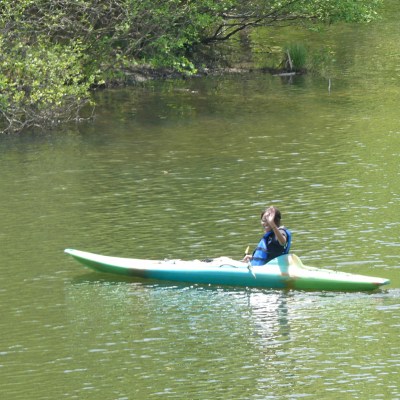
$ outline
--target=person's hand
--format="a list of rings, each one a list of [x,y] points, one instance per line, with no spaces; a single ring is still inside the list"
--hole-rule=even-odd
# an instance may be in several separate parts
[[[271,228],[272,227],[275,225],[274,218],[275,220],[275,209],[271,207],[271,208],[268,209],[266,213],[266,220]]]
[[[243,259],[242,261],[246,263],[249,263],[252,259],[253,258],[252,255],[248,254],[246,254]]]

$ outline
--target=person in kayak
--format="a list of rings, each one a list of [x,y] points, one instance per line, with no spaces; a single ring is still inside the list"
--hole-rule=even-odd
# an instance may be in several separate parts
[[[264,235],[261,239],[257,247],[254,251],[252,255],[245,255],[243,261],[250,263],[254,266],[264,265],[271,260],[283,254],[287,254],[289,252],[291,243],[291,232],[284,227],[280,225],[281,217],[281,212],[276,207],[270,206],[261,213],[261,223],[265,231]]]

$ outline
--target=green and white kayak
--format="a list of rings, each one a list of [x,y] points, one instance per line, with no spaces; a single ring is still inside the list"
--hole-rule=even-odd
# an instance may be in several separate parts
[[[190,283],[265,288],[329,291],[371,291],[391,282],[387,279],[353,274],[305,266],[297,256],[293,254],[279,256],[263,266],[248,266],[248,264],[225,257],[221,257],[205,261],[195,260],[191,261],[175,260],[149,260],[106,256],[67,248],[65,252],[84,265],[99,272],[151,279]]]

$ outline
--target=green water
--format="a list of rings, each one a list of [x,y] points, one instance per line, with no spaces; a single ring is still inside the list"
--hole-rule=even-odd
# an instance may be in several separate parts
[[[399,228],[400,203],[399,182],[400,116],[398,112],[400,52],[397,45],[400,29],[394,19],[341,34],[346,40],[328,91],[328,77],[298,76],[291,81],[269,75],[250,74],[172,82],[154,82],[135,88],[97,93],[99,104],[95,121],[65,130],[0,138],[0,329],[0,386],[3,399],[212,399],[292,399],[301,397],[320,399],[400,399],[400,349],[398,335],[400,325]],[[369,294],[287,292],[179,285],[113,278],[89,272],[62,253],[68,247],[113,255],[142,258],[195,258],[224,255],[240,259],[247,245],[255,246],[262,234],[258,212],[269,203],[281,208],[284,224],[294,232],[292,250],[309,265],[390,278],[393,283],[384,290]]]

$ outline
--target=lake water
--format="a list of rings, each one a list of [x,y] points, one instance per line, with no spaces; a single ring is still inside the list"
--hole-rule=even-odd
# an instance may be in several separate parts
[[[254,73],[180,81],[150,82],[138,87],[99,93],[96,121],[55,132],[39,132],[0,138],[0,312],[0,388],[3,399],[300,399],[400,399],[400,288],[400,229],[399,152],[400,148],[399,79],[400,52],[397,46],[400,28],[394,15],[392,19],[344,33],[358,42],[346,41],[329,89],[327,77],[302,76],[289,79]],[[189,259],[224,255],[239,259],[248,245],[255,247],[262,233],[258,213],[269,203],[281,208],[284,224],[293,231],[292,251],[308,265],[390,278],[391,286],[374,293],[334,293],[283,291],[181,285],[114,278],[90,272],[63,254],[66,246],[110,255],[143,258],[176,258]]]

